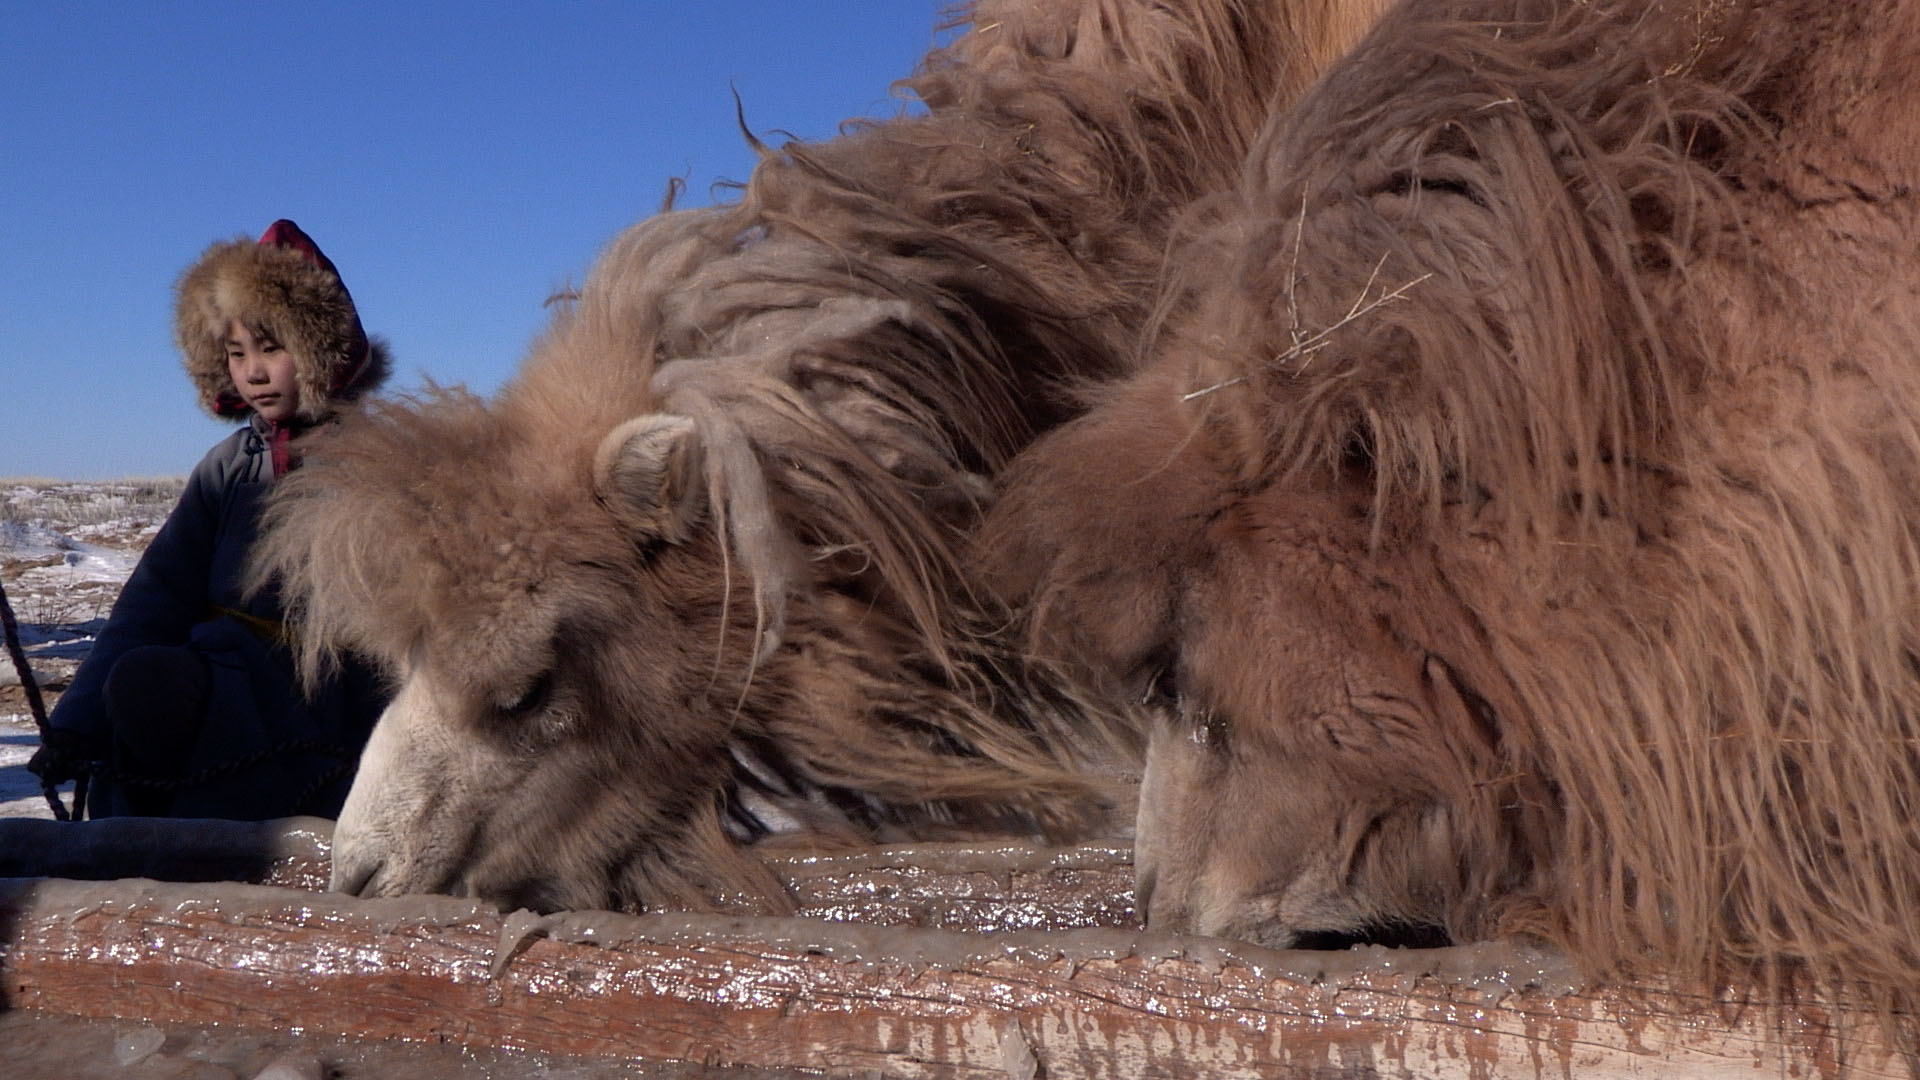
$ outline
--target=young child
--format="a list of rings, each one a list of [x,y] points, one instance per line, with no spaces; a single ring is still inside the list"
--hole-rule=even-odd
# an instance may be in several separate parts
[[[302,694],[282,631],[279,601],[271,589],[250,598],[243,595],[243,570],[262,502],[275,480],[297,464],[300,437],[345,402],[378,387],[390,370],[386,345],[367,336],[339,272],[311,239],[290,220],[279,220],[254,243],[242,239],[212,245],[176,284],[176,340],[202,407],[217,417],[242,420],[241,429],[214,446],[196,466],[178,503],[127,581],[99,637],[49,719],[46,742],[28,766],[51,784],[92,772],[91,816],[135,814],[262,819],[297,814],[338,815],[361,749],[385,703],[385,691],[371,671],[351,662],[311,695]]]

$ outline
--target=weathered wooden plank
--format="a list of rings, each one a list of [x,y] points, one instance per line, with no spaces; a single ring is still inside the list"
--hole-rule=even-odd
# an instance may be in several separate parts
[[[1114,844],[1056,848],[1010,843],[933,843],[837,850],[827,854],[798,848],[768,855],[766,860],[791,890],[802,915],[869,925],[906,925],[980,931],[1133,925],[1131,848]],[[75,823],[30,819],[0,819],[0,877],[58,877],[93,880],[139,877],[170,881],[233,881],[325,891],[330,873],[332,821],[306,817],[264,822],[123,818]]]
[[[305,1029],[364,1038],[428,1040],[627,1060],[645,1058],[923,1077],[1372,1077],[1723,1077],[1837,1075],[1840,1055],[1828,1017],[1808,1008],[1774,1030],[1764,1009],[1716,1009],[1655,989],[1572,993],[1566,972],[1542,953],[1504,945],[1426,951],[1280,952],[1110,929],[979,934],[791,919],[589,913],[503,915],[451,898],[360,900],[261,886],[31,881],[0,886],[0,988],[9,1006],[78,1015]],[[1853,1077],[1901,1076],[1901,1062],[1869,1020],[1853,1016],[1846,1061]]]

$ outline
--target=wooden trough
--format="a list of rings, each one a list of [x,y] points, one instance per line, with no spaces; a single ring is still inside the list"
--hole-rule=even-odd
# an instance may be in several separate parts
[[[324,893],[328,823],[302,819],[277,824],[0,821],[0,948],[0,995],[8,1008],[79,1017],[108,1017],[509,1049],[622,1063],[653,1060],[896,1077],[1872,1077],[1909,1075],[1905,1056],[1869,1019],[1804,1008],[1787,1013],[1688,998],[1651,987],[1585,989],[1553,955],[1512,944],[1425,950],[1280,951],[1133,930],[1126,848],[924,845],[782,859],[779,866],[801,900],[804,917],[498,913],[489,906],[447,897],[360,900]]]

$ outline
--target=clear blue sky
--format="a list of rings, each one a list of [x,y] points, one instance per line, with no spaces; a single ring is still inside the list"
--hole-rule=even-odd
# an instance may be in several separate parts
[[[171,341],[171,283],[210,241],[258,233],[277,216],[296,219],[339,266],[369,329],[392,342],[398,389],[431,379],[491,393],[514,369],[545,318],[541,302],[557,288],[578,282],[604,243],[657,208],[670,176],[688,180],[687,206],[731,197],[714,181],[746,178],[754,158],[735,128],[732,88],[739,90],[749,126],[766,139],[830,137],[847,117],[895,115],[904,105],[889,92],[933,43],[945,0],[614,0],[550,4],[365,2],[316,4],[79,2],[8,5],[0,36],[0,475],[83,479],[182,474],[229,428],[199,413]]]

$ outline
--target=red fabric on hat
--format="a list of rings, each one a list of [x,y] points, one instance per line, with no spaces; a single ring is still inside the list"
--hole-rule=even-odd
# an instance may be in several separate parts
[[[308,261],[332,274],[346,292],[344,280],[335,266],[309,235],[290,219],[278,219],[263,232],[258,241],[259,245],[293,249],[301,253]],[[361,330],[358,360],[346,369],[336,372],[329,388],[329,396],[333,397],[354,386],[366,373],[370,365],[371,347]],[[283,471],[276,454],[276,476]],[[223,399],[215,404],[218,411],[226,403]],[[240,409],[245,410],[244,402],[240,402]]]
[[[291,219],[279,219],[270,225],[260,237],[258,243],[263,246],[272,246],[297,250],[310,262],[332,273],[337,278],[341,278],[338,270],[310,237]]]

